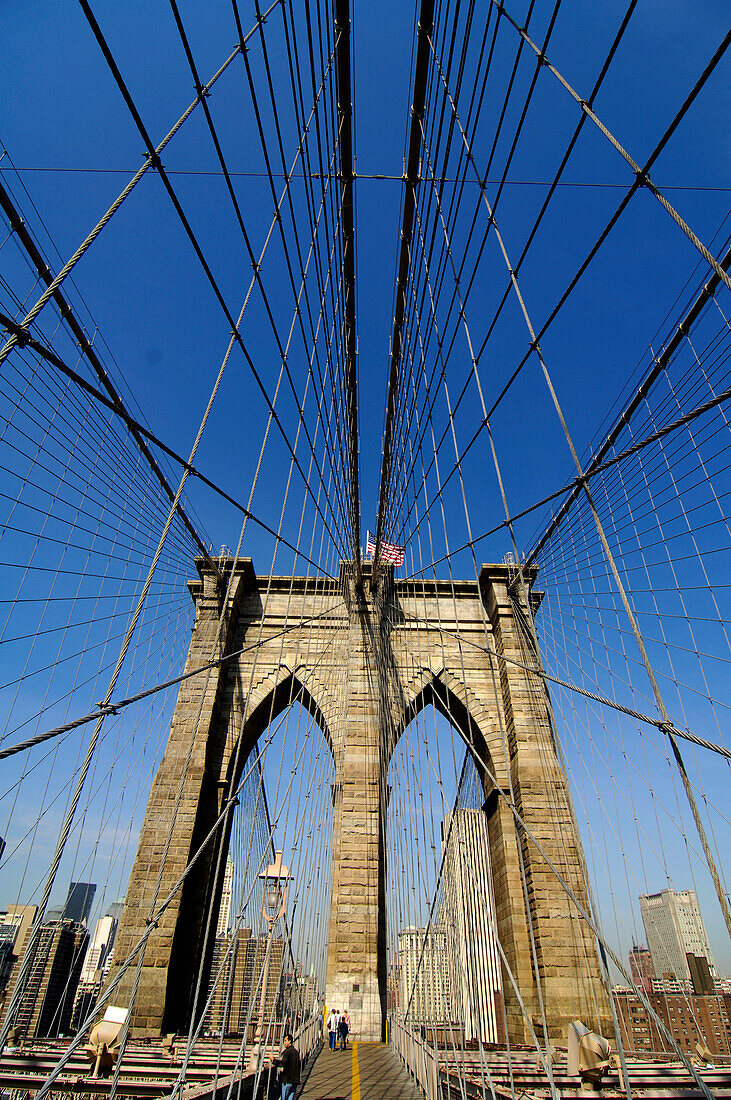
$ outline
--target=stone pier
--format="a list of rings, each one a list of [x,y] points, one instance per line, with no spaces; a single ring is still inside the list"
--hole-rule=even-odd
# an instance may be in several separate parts
[[[543,993],[548,1031],[553,1038],[564,1037],[568,1022],[579,1016],[608,1027],[608,1010],[592,935],[538,849],[536,841],[584,906],[588,907],[582,849],[558,755],[544,683],[528,669],[541,667],[529,628],[528,596],[510,565],[483,565],[478,581],[395,581],[388,573],[373,587],[367,566],[362,590],[356,590],[350,564],[343,562],[339,577],[257,577],[250,560],[217,559],[219,577],[204,559],[196,560],[199,578],[189,584],[197,612],[187,665],[191,670],[229,652],[237,656],[182,683],[167,746],[150,795],[115,950],[120,961],[143,934],[157,902],[168,895],[238,781],[247,758],[260,735],[296,697],[317,720],[334,758],[333,834],[326,998],[328,1006],[347,1007],[360,1040],[381,1040],[384,1030],[386,994],[385,838],[389,763],[402,730],[429,703],[446,715],[472,751],[483,782],[497,926],[502,948],[534,1027],[542,1026],[536,973]],[[149,939],[133,1014],[134,1035],[188,1030],[198,967],[207,965],[206,926],[215,923],[221,892],[213,851],[226,851],[226,834],[207,847]],[[506,973],[502,988],[511,1042],[531,1042],[530,1028]],[[132,980],[130,971],[113,998],[118,1005],[129,1002]],[[518,830],[513,807],[526,825]]]

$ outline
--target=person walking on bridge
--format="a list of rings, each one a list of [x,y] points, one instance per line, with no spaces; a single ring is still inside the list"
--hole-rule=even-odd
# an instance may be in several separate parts
[[[329,1045],[330,1050],[335,1050],[339,1023],[339,1015],[336,1009],[332,1008],[327,1021],[327,1026]]]
[[[345,1050],[347,1046],[347,1041],[349,1029],[349,1019],[347,1010],[344,1010],[339,1019],[338,1028],[338,1035],[340,1043],[340,1051]]]
[[[300,1056],[298,1050],[293,1044],[293,1035],[288,1032],[284,1037],[281,1057],[272,1059],[272,1064],[281,1069],[280,1079],[282,1100],[294,1100],[297,1088],[300,1082]]]

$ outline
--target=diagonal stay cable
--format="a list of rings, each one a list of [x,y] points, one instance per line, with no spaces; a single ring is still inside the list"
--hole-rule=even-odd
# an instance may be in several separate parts
[[[17,324],[0,311],[0,323],[18,337],[18,346],[28,347],[53,365],[61,372],[104,406],[115,412],[131,431],[137,432],[146,438],[182,467],[189,475],[198,479],[255,524],[300,556],[315,568],[320,568],[291,543],[218,485],[166,444],[153,433],[131,417],[122,404],[108,398],[67,365],[50,349],[30,335],[27,329]],[[204,549],[204,556],[216,567],[208,552]]]
[[[682,344],[704,307],[714,295],[721,279],[714,272],[697,297],[661,353],[653,359],[651,366],[635,393],[618,417],[602,443],[587,465],[584,476],[589,478],[599,466],[636,410],[646,398],[655,382],[666,369],[675,353]],[[528,556],[528,564],[532,561],[559,524],[580,491],[578,485],[563,505]],[[731,249],[729,249],[719,262],[725,272],[731,265]]]
[[[463,456],[477,439],[535,351],[538,343],[548,330],[621,216],[635,192],[642,186],[642,178],[646,176],[725,53],[731,39],[728,34],[712,57],[667,128],[607,224],[601,232],[542,326],[535,334],[535,338],[494,401],[486,416],[481,422],[463,452]],[[488,342],[490,329],[477,352],[476,359],[480,360]],[[481,194],[485,197],[484,184],[480,183]],[[455,466],[444,481],[455,472]]]
[[[545,48],[538,47],[523,28],[510,16],[501,0],[490,0],[494,4],[498,4],[505,17],[520,35],[522,40],[532,49],[538,58],[541,66],[549,70],[579,106],[584,115],[590,119],[635,173],[637,186],[646,187],[660,203],[669,215],[700,253],[719,278],[731,290],[731,278],[648,176],[650,162],[643,168],[634,160],[594,111],[590,103],[582,98],[549,60],[545,52]],[[721,57],[731,43],[731,30],[729,30],[712,59],[713,64]]]
[[[123,408],[121,398],[97,354],[70,306],[57,287],[52,295],[63,317],[66,321],[98,378],[114,402]],[[41,279],[50,287],[55,281],[24,221],[14,204],[9,194],[0,181],[0,204]],[[142,438],[139,426],[130,427],[132,436],[170,501],[174,500],[174,492],[162,470]],[[0,322],[11,333],[11,337],[0,353],[0,363],[4,359],[12,346],[21,346],[28,341],[25,335],[29,321],[27,316],[21,326],[16,326],[6,318],[0,316]],[[199,550],[208,558],[208,551],[183,507],[179,502],[178,514]]]
[[[177,214],[231,330],[231,338],[240,348],[278,429],[313,502],[314,498],[305,473],[293,450],[292,445],[262,381],[260,375],[224,298],[222,292],[197,239],[157,153],[149,153]],[[127,106],[148,150],[153,150],[152,142],[104,36],[87,0],[78,0]],[[318,503],[315,501],[315,507],[326,529],[336,545],[340,545],[340,541],[332,530]]]
[[[714,274],[704,286],[683,318],[676,326],[674,333],[661,353],[653,359],[652,365],[631,400],[619,416],[602,444],[592,457],[584,472],[583,479],[575,478],[560,489],[513,515],[508,522],[512,522],[569,492],[569,496],[555,515],[526,560],[526,565],[531,564],[579,495],[584,480],[590,480],[595,474],[600,473],[695,419],[702,414],[727,401],[731,391],[726,390],[669,424],[629,447],[608,461],[603,460],[634,413],[644,400],[655,382],[670,363],[701,314],[703,308],[713,297],[720,282]],[[480,423],[468,442],[460,453],[459,460],[446,475],[438,492],[428,508],[441,496],[447,484],[456,473],[487,423],[486,417]],[[506,522],[502,522],[480,535],[475,543],[506,527]],[[731,248],[722,257],[721,263],[727,270],[731,265]],[[473,544],[469,541],[451,552],[451,557]],[[432,567],[448,557],[444,556],[431,562]],[[415,531],[426,516],[426,511],[416,525]]]
[[[486,414],[461,452],[458,462],[462,462],[481,434],[527,362],[537,349],[538,342],[548,329],[622,212],[632,195],[628,192],[550,315]],[[718,287],[720,280],[714,271],[674,334],[661,356],[662,366],[658,369],[655,363],[632,403],[632,411],[670,360],[682,341],[684,335],[698,318],[704,305],[710,300]],[[709,64],[651,156],[648,165],[653,162],[715,66],[720,57],[718,51]],[[600,461],[612,443],[621,426],[618,422],[598,453]],[[731,264],[731,249],[720,260],[720,265],[725,272]],[[459,468],[456,462],[443,480],[442,490]],[[476,356],[476,361],[480,360],[486,345],[485,339]],[[538,550],[538,545],[531,553],[531,561]],[[588,476],[591,467],[591,462],[583,475]],[[634,187],[639,186],[636,180]],[[513,267],[512,274],[517,272]]]
[[[420,569],[409,574],[410,577],[416,577],[512,524],[551,502],[569,493],[572,499],[576,498],[584,482],[618,464],[668,435],[689,424],[705,413],[731,400],[731,386],[676,420],[627,448],[614,457],[586,471],[583,478],[577,478],[531,505],[511,515],[505,520],[456,548],[449,553],[435,559]],[[538,546],[523,563],[527,565],[532,564],[539,550]],[[414,529],[418,527],[422,520],[419,520]]]
[[[58,294],[59,288],[114,215],[150,168],[160,162],[160,154],[192,114],[200,101],[200,97],[196,97],[156,147],[149,143],[144,162],[109,208],[57,274],[52,280],[45,261],[41,262],[42,269],[39,273],[48,286],[24,319],[24,323],[28,324],[35,319],[52,298],[62,307]],[[203,95],[207,95],[218,80],[228,68],[243,48],[239,43],[203,89]],[[12,336],[0,351],[1,364],[15,345]],[[256,27],[246,36],[247,40],[254,35]],[[282,0],[273,0],[272,9]]]
[[[202,108],[235,214],[254,273],[255,279],[261,294],[267,317],[277,344],[280,357],[285,357],[285,352],[279,336],[270,301],[261,276],[261,266],[254,252],[239,203],[232,183],[231,174],[228,168],[219,137],[207,101],[203,97]],[[193,78],[196,92],[201,95],[201,82],[188,36],[183,23],[177,0],[169,0],[177,27]],[[237,19],[237,30],[242,30]],[[328,443],[328,452],[330,455],[330,448]]]
[[[101,704],[95,710],[69,722],[44,732],[15,745],[0,750],[0,760],[12,756],[103,717],[116,714],[121,710],[151,696],[158,694],[199,674],[220,666],[231,660],[267,644],[289,632],[330,615],[339,604],[334,604],[333,608],[314,616],[297,621],[294,625],[286,627],[250,645],[210,661],[169,680],[162,682],[124,699]]]

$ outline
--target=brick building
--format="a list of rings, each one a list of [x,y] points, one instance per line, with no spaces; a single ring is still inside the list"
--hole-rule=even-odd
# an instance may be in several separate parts
[[[694,1056],[697,1044],[705,1045],[713,1055],[731,1056],[731,1021],[727,999],[722,996],[702,996],[686,994],[653,994],[647,996],[651,1007],[673,1036],[683,1053]],[[672,1052],[673,1048],[649,1015],[640,999],[632,991],[615,989],[613,996],[624,1045],[630,1051]]]

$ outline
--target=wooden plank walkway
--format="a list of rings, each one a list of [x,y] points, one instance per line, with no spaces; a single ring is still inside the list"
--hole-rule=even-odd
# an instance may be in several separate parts
[[[423,1095],[401,1064],[392,1047],[384,1044],[354,1042],[346,1051],[330,1051],[328,1047],[324,1047],[303,1079],[301,1090],[297,1095],[304,1100],[423,1100]]]

